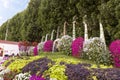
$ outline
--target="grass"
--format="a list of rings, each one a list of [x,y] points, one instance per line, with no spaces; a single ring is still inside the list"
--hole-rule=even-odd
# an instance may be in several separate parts
[[[56,53],[48,52],[43,52],[45,53],[40,53],[40,55],[38,56],[46,57],[53,60],[54,61],[59,61],[57,62],[63,61],[69,63],[77,64],[78,63],[87,63],[92,65],[91,68],[98,68],[96,64],[94,62],[87,60],[85,60],[71,56],[69,54],[69,56],[61,52],[54,52]],[[112,64],[111,66],[107,66],[100,64],[100,68],[113,68]]]

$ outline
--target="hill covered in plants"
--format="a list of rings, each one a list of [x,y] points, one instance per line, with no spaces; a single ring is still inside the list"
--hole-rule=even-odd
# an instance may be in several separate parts
[[[89,35],[90,36],[88,37],[99,36],[99,20],[101,20],[104,27],[106,42],[107,40],[107,44],[113,40],[118,39],[120,38],[120,1],[118,0],[98,0],[100,1],[94,0],[52,0],[30,0],[28,7],[23,11],[17,14],[12,18],[3,24],[0,28],[0,39],[5,39],[5,35],[7,27],[8,25],[8,36],[7,38],[8,40],[17,41],[23,40],[32,41],[30,42],[35,41],[39,42],[42,36],[46,34],[51,32],[53,29],[57,30],[57,27],[60,26],[60,33],[62,36],[63,29],[63,25],[66,20],[69,24],[67,27],[67,34],[71,35],[72,33],[72,28],[73,16],[77,15],[77,19],[76,32],[77,36],[83,36],[84,29],[83,24],[83,19],[82,19],[84,15],[87,15],[87,20]],[[55,33],[54,36],[55,38]]]
[[[10,69],[11,72],[5,73],[3,77],[4,77],[5,80],[16,80],[20,79],[27,80],[49,80],[53,79],[58,80],[109,80],[107,79],[111,80],[115,79],[118,80],[120,79],[119,77],[120,69],[118,68],[113,68],[113,66],[107,66],[100,64],[100,65],[99,69],[96,64],[90,61],[77,58],[70,56],[68,56],[60,52],[61,53],[41,53],[37,56],[25,56],[10,58],[9,59],[5,61],[3,65],[9,69]],[[26,75],[26,73],[28,74],[30,75]]]

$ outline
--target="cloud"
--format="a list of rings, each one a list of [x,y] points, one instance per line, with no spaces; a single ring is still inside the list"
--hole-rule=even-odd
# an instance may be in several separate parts
[[[23,11],[27,6],[30,0],[0,0],[0,25],[6,21],[8,20],[6,19],[9,19],[19,12]]]
[[[13,1],[11,0],[1,0],[1,4],[2,4],[4,8],[10,8],[11,5],[9,4]]]
[[[4,18],[0,16],[0,20],[2,20]]]

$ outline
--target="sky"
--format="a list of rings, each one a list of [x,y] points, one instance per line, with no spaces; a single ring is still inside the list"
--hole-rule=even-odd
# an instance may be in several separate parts
[[[10,19],[16,14],[19,12],[20,12],[27,8],[27,6],[30,0],[0,0],[0,26],[9,19]]]

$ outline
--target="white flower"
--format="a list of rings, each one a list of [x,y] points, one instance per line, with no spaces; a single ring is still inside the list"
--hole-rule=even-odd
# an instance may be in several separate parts
[[[29,80],[29,77],[32,76],[28,73],[21,73],[17,75],[16,75],[14,79],[12,80]]]
[[[41,51],[43,50],[44,44],[46,42],[40,42],[38,45],[38,50]]]
[[[6,68],[4,68],[0,73],[0,77],[2,78],[4,74],[10,72],[10,69]],[[1,79],[0,78],[0,80],[1,80]]]

